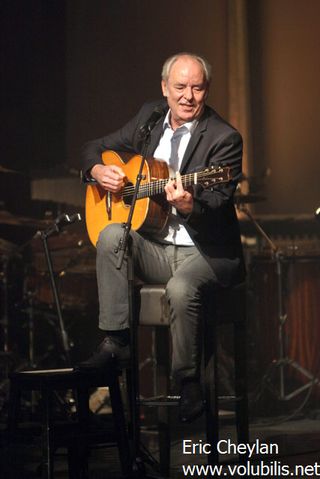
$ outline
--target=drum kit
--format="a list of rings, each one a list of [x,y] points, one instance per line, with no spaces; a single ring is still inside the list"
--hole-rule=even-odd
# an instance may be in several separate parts
[[[76,338],[70,336],[70,318],[85,316],[87,310],[97,303],[97,295],[95,275],[95,258],[94,249],[86,238],[83,226],[79,222],[81,218],[78,213],[72,215],[60,214],[53,221],[52,216],[47,219],[39,219],[13,213],[4,209],[0,209],[0,293],[1,297],[0,312],[0,410],[7,396],[10,372],[24,368],[47,367],[58,367],[70,364],[70,350]],[[1,168],[1,172],[7,173],[7,169]]]

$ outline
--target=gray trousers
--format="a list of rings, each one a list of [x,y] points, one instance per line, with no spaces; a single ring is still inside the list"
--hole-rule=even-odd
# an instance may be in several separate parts
[[[212,294],[212,290],[217,284],[217,280],[211,267],[194,246],[185,247],[160,244],[145,238],[136,231],[131,231],[132,245],[132,255],[135,275],[145,282],[152,284],[166,284],[166,293],[170,308],[170,325],[172,340],[172,374],[177,383],[186,378],[199,378],[200,374],[201,350],[201,329],[202,312],[208,294]],[[114,252],[123,234],[123,228],[118,224],[111,224],[101,232],[97,243],[97,275],[100,311],[99,318],[99,327],[103,330],[121,330],[129,327],[128,308],[128,288],[127,261],[125,257],[121,270],[117,269],[118,255]]]

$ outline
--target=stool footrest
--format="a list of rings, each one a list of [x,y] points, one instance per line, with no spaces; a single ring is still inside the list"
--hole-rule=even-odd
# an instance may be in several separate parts
[[[181,396],[163,396],[159,395],[161,396],[155,396],[147,398],[140,399],[139,402],[140,405],[151,406],[149,407],[156,406],[175,406],[179,403],[180,397]]]
[[[242,398],[237,397],[234,395],[221,395],[223,396],[219,396],[218,399],[222,401],[233,401],[235,402],[241,400]]]

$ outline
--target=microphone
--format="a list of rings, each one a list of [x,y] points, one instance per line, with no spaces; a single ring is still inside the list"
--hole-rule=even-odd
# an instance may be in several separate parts
[[[81,221],[81,214],[77,213],[70,215],[64,213],[60,215],[59,215],[49,227],[45,231],[45,235],[48,237],[54,233],[59,233],[62,228],[75,222],[76,221]]]
[[[81,221],[81,215],[78,213],[77,213],[70,215],[64,213],[60,215],[59,215],[54,222],[55,225],[60,227],[66,226],[73,223],[78,220],[79,221]]]
[[[155,108],[147,121],[140,127],[139,132],[139,138],[141,139],[145,139],[151,132],[159,120],[165,113],[166,110],[164,106],[159,105],[155,107]]]

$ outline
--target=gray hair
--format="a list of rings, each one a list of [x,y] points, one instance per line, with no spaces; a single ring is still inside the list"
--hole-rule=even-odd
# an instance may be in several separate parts
[[[207,83],[210,83],[211,77],[211,66],[205,58],[193,53],[186,52],[182,52],[174,55],[170,57],[164,62],[162,70],[162,80],[167,82],[170,72],[173,65],[180,57],[185,56],[189,57],[199,62],[203,70],[204,76]]]

